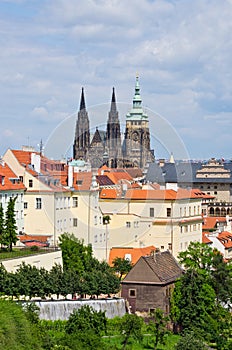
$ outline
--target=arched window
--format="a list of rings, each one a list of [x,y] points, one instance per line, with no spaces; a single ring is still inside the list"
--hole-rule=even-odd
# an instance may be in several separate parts
[[[221,216],[220,209],[221,208],[216,207],[215,214],[217,216]]]
[[[212,215],[213,217],[214,213],[214,208],[212,207],[210,207],[210,212],[209,210],[210,215]]]

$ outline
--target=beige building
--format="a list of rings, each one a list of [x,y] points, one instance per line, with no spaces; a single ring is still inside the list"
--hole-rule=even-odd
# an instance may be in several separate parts
[[[50,160],[33,151],[15,150],[8,149],[4,156],[4,160],[20,179],[24,184],[26,188],[24,199],[24,232],[29,235],[52,235],[52,245],[57,245],[59,241],[59,236],[65,232],[72,233],[79,239],[83,239],[85,244],[91,244],[95,255],[100,259],[104,258],[105,246],[103,239],[96,239],[96,235],[100,235],[104,236],[104,229],[102,221],[102,214],[98,202],[99,195],[97,181],[92,178],[92,174],[88,172],[78,173],[72,172],[68,172],[68,168],[60,167],[61,163],[52,161],[52,166],[56,171],[47,171],[50,165]],[[44,169],[44,163],[46,159],[46,172]],[[72,176],[72,181],[67,177]],[[64,183],[63,177],[66,179]]]
[[[150,190],[132,189],[128,190],[124,193],[113,189],[102,189],[100,197],[100,205],[103,213],[110,216],[110,222],[106,227],[108,235],[107,249],[114,247],[143,247],[153,245],[163,251],[170,250],[176,258],[180,251],[186,250],[191,241],[202,242],[201,198],[192,191],[180,189],[178,191],[170,190]]]

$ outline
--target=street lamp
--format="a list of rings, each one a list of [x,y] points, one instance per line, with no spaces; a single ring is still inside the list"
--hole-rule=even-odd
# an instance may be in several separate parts
[[[105,246],[106,254],[106,261],[107,263],[108,255],[108,225],[110,222],[110,216],[108,215],[104,216],[103,217],[103,225],[107,226],[106,227],[106,233],[105,231],[106,236],[105,238],[106,242]]]

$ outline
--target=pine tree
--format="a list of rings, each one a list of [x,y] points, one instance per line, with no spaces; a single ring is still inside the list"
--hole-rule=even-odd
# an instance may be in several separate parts
[[[4,211],[1,203],[0,205],[0,244],[2,244],[2,240],[4,235]]]
[[[9,251],[12,251],[12,247],[14,243],[15,245],[18,239],[17,236],[17,229],[15,215],[14,209],[15,205],[15,202],[17,197],[13,198],[15,199],[10,198],[10,200],[8,203],[6,214],[5,223],[5,231],[3,237],[2,243],[8,247]]]

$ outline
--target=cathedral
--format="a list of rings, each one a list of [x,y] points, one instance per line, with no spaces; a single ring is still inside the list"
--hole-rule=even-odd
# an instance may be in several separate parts
[[[115,93],[115,89],[113,87],[110,109],[107,122],[106,131],[102,131],[97,129],[91,138],[90,129],[90,124],[85,102],[84,90],[82,87],[81,95],[80,106],[77,118],[75,136],[73,148],[73,155],[74,159],[82,159],[91,163],[92,168],[98,168],[105,164],[109,167],[113,168],[134,167],[138,167],[144,169],[147,164],[154,161],[154,152],[150,148],[150,136],[148,115],[144,113],[142,106],[142,101],[140,93],[139,79],[136,76],[135,92],[133,100],[133,106],[126,116],[126,125],[123,140],[121,134],[119,115],[117,109]]]

